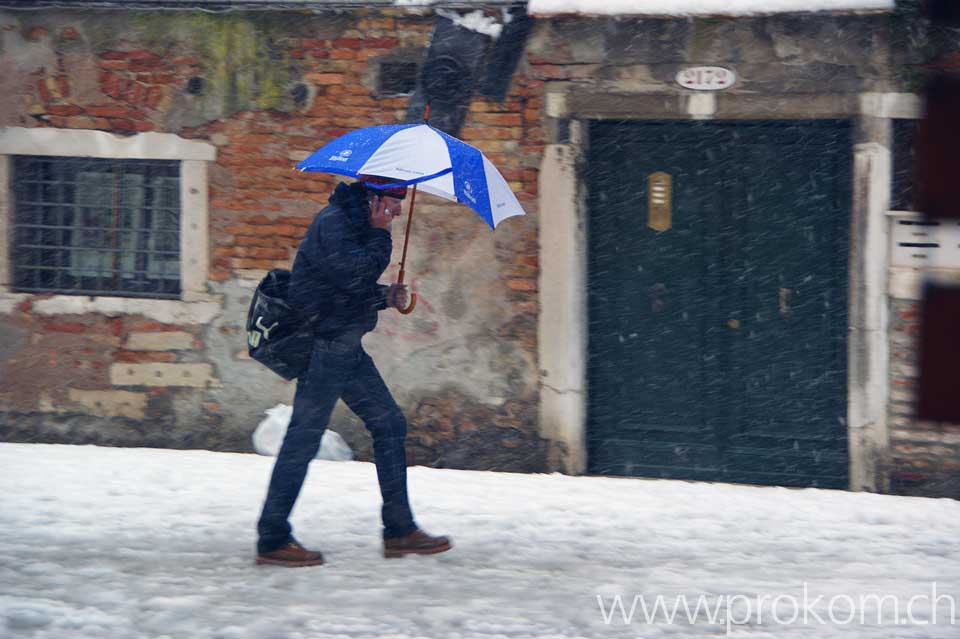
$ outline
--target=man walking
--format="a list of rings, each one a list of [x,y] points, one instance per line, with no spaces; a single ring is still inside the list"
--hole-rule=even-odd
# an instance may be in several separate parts
[[[361,342],[362,336],[376,327],[378,312],[390,307],[404,308],[408,302],[405,285],[379,285],[377,281],[389,264],[392,247],[390,231],[393,218],[400,215],[401,200],[406,196],[406,186],[382,188],[393,181],[371,176],[361,176],[361,181],[348,185],[340,182],[330,198],[329,205],[317,214],[299,247],[292,270],[288,296],[290,303],[305,315],[321,315],[314,329],[316,336],[309,367],[298,380],[290,424],[275,463],[258,527],[257,563],[290,566],[322,565],[322,553],[305,549],[294,539],[288,519],[303,483],[310,461],[315,457],[334,406],[339,398],[362,419],[372,436],[376,469],[382,498],[383,549],[386,557],[444,552],[452,547],[449,537],[427,535],[414,521],[407,495],[405,440],[407,422]]]

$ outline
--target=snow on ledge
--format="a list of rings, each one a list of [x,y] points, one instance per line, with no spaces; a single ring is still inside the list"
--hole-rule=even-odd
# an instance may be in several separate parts
[[[893,10],[895,0],[530,0],[528,10],[532,16],[549,16],[571,14],[616,16],[621,15],[676,16],[699,15],[749,15],[827,11],[870,11]]]
[[[478,10],[467,13],[461,13],[454,11],[438,9],[437,14],[450,20],[460,27],[468,30],[477,32],[495,39],[499,38],[504,24],[510,22],[510,15],[505,9],[502,13],[503,17],[503,23],[499,22],[495,17],[485,15],[484,11]]]

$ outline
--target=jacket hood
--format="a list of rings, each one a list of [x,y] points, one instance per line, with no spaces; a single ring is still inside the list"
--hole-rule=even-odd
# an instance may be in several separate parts
[[[368,228],[370,211],[367,199],[367,189],[359,181],[348,185],[341,181],[329,198],[329,202],[345,211],[350,224],[357,232]]]

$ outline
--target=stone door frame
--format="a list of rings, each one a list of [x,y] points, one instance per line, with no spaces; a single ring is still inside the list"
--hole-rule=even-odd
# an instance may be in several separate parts
[[[703,119],[732,120],[849,119],[854,131],[849,278],[848,397],[847,422],[848,429],[850,490],[887,491],[889,442],[887,415],[889,392],[888,304],[888,220],[892,175],[892,120],[922,118],[922,101],[914,94],[896,93],[775,95],[767,96],[703,93],[623,94],[575,89],[547,93],[546,107],[549,138],[541,163],[539,196],[540,226],[540,311],[538,345],[540,368],[539,422],[541,434],[551,442],[550,465],[567,473],[580,474],[586,470],[586,362],[587,352],[586,269],[587,223],[586,185],[579,167],[588,149],[587,121],[597,119],[650,120],[680,120]]]

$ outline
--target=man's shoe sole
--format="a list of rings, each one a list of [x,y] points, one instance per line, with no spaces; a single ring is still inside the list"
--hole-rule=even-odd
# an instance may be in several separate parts
[[[255,563],[258,565],[273,565],[289,567],[306,567],[323,565],[324,561],[322,559],[314,560],[307,560],[295,561],[275,559],[257,556]]]
[[[424,549],[384,549],[384,558],[397,558],[412,554],[428,555],[441,553],[452,549],[452,543],[444,546],[439,546],[434,548]]]

